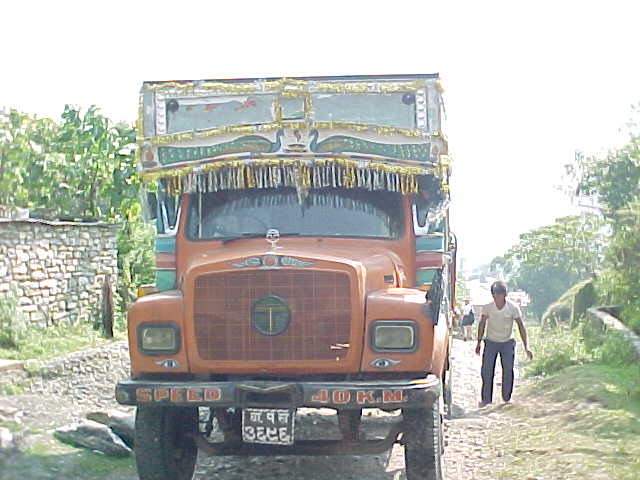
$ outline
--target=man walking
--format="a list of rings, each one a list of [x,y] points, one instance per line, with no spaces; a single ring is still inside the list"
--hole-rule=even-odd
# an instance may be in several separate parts
[[[515,340],[513,334],[513,323],[517,323],[521,339],[527,356],[530,361],[533,357],[532,352],[528,349],[527,336],[520,309],[517,305],[506,299],[507,289],[503,282],[497,281],[492,284],[491,291],[494,302],[484,306],[478,328],[478,337],[476,349],[476,354],[480,354],[483,337],[485,346],[483,353],[481,370],[482,384],[480,408],[492,403],[493,387],[496,360],[499,353],[502,367],[502,397],[505,402],[509,402],[512,395],[514,375]]]

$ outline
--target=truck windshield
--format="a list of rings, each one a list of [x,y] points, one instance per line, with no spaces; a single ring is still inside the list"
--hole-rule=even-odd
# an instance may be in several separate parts
[[[192,240],[223,239],[266,234],[267,229],[276,228],[283,234],[310,236],[366,237],[392,239],[398,237],[403,229],[403,215],[401,194],[389,192],[331,188],[312,190],[301,204],[295,189],[291,188],[276,189],[258,189],[216,192],[204,194],[191,194],[187,222],[187,237]]]

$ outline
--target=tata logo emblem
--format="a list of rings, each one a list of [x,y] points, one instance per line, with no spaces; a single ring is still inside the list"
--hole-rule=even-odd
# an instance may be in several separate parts
[[[272,336],[278,335],[284,332],[287,328],[291,319],[291,313],[288,305],[285,300],[274,295],[269,295],[258,300],[253,304],[251,319],[253,327],[263,335]]]
[[[275,229],[268,229],[267,233],[266,234],[266,240],[271,244],[271,248],[273,249],[282,248],[277,246],[277,242],[279,241],[280,235],[279,230]]]

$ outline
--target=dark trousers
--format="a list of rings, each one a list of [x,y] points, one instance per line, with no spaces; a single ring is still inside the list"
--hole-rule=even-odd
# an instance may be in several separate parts
[[[492,403],[493,384],[497,355],[500,354],[502,370],[502,397],[504,401],[509,401],[513,390],[514,372],[515,340],[510,340],[506,342],[495,342],[485,339],[485,343],[482,361],[481,373],[482,381],[481,399],[483,403]]]

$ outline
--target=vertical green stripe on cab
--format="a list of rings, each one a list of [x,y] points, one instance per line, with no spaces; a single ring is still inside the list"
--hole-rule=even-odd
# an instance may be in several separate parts
[[[172,237],[156,237],[155,242],[155,249],[156,253],[175,253],[176,249],[176,242],[175,237],[171,236]]]
[[[433,235],[417,236],[416,239],[416,251],[444,251],[444,236],[441,234],[431,234]]]
[[[433,280],[436,270],[432,269],[418,269],[416,272],[416,286],[420,286],[426,284],[431,284]]]
[[[176,273],[175,269],[157,269],[156,272],[156,291],[160,292],[163,291],[175,289],[176,285]]]

